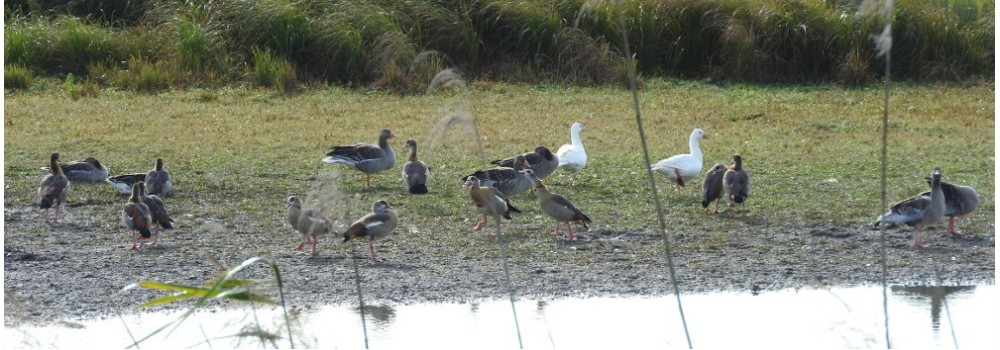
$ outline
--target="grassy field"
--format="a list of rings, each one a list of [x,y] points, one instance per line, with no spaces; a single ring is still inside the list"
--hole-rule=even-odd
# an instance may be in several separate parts
[[[193,220],[216,219],[235,231],[285,234],[283,199],[291,194],[309,195],[334,220],[352,220],[375,200],[385,198],[398,207],[402,223],[398,233],[459,244],[478,216],[461,186],[461,177],[495,160],[544,145],[554,150],[569,140],[568,125],[578,121],[587,127],[582,137],[591,159],[578,184],[572,187],[567,173],[559,171],[545,181],[551,190],[571,198],[600,228],[618,231],[656,230],[656,219],[646,179],[636,125],[626,90],[611,88],[574,88],[476,83],[469,91],[435,95],[403,96],[333,88],[292,95],[277,95],[263,90],[233,89],[177,91],[153,95],[105,91],[99,97],[72,99],[63,91],[6,93],[5,100],[4,162],[5,208],[23,210],[37,205],[36,189],[49,153],[60,152],[67,161],[93,156],[108,164],[113,174],[149,171],[156,157],[163,157],[177,189],[166,200],[180,227]],[[687,151],[687,138],[693,127],[703,128],[711,138],[702,142],[706,170],[716,162],[730,163],[732,153],[740,153],[752,178],[749,219],[736,221],[700,212],[700,178],[680,197],[658,176],[670,233],[719,232],[729,225],[867,225],[879,212],[880,92],[875,88],[721,86],[653,80],[640,95],[653,161]],[[978,188],[981,207],[959,226],[989,232],[994,210],[994,91],[991,85],[963,87],[933,86],[897,86],[892,94],[888,189],[891,202],[927,189],[923,179],[934,165],[943,167],[945,180]],[[414,138],[420,146],[420,156],[432,168],[431,195],[411,198],[400,181],[399,166],[373,177],[374,189],[363,188],[363,174],[320,161],[331,145],[374,141],[383,127],[391,127],[399,137],[389,142],[405,159],[404,140]],[[75,185],[69,197],[70,211],[81,205],[106,208],[107,215],[86,220],[105,220],[109,230],[122,230],[116,218],[125,198],[108,185]],[[513,203],[525,211],[510,234],[517,236],[542,234],[553,228],[530,193],[513,196]],[[440,121],[453,115],[475,118],[482,141],[482,155],[468,124],[444,129]]]

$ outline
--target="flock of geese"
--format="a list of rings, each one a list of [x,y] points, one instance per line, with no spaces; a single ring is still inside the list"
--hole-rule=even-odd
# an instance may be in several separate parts
[[[573,223],[586,227],[592,221],[566,197],[550,192],[542,180],[560,168],[571,172],[574,184],[587,164],[587,155],[580,137],[584,126],[575,122],[570,129],[570,143],[562,145],[555,154],[541,145],[533,151],[490,162],[497,167],[477,171],[463,178],[465,188],[482,218],[472,228],[479,230],[486,226],[490,217],[494,218],[499,234],[501,218],[511,219],[510,213],[522,213],[510,203],[509,197],[533,189],[542,211],[557,222],[553,234],[559,236],[562,224],[566,225],[567,239],[575,239]],[[45,170],[51,173],[42,180],[38,191],[40,208],[44,211],[42,216],[46,223],[58,223],[61,205],[66,202],[72,182],[107,182],[130,197],[122,210],[122,222],[131,234],[132,250],[142,250],[146,239],[156,242],[162,230],[174,227],[162,197],[173,189],[162,158],[157,159],[154,169],[146,173],[128,174],[110,177],[108,168],[92,157],[72,162],[60,162],[58,153],[53,153]],[[915,227],[914,246],[927,246],[922,234],[925,227],[949,216],[948,233],[956,234],[955,219],[973,212],[979,202],[975,189],[942,181],[942,169],[935,167],[927,181],[931,190],[896,203],[873,223],[873,229],[903,224]],[[714,200],[716,214],[723,194],[728,198],[729,216],[734,215],[736,204],[742,208],[749,195],[750,175],[743,167],[743,158],[735,153],[731,166],[717,163],[704,174],[701,203],[706,213]],[[366,175],[365,185],[371,187],[371,175],[390,169],[395,165],[396,155],[387,141],[396,135],[389,129],[382,129],[378,144],[335,145],[323,160],[327,163],[344,164]],[[702,129],[694,129],[689,138],[689,153],[675,155],[657,162],[650,167],[674,183],[677,192],[681,192],[686,182],[701,175],[703,157],[699,142],[709,137]],[[355,238],[368,239],[371,260],[378,261],[373,241],[389,235],[398,225],[398,216],[391,205],[383,199],[372,204],[372,210],[354,222],[341,235],[345,241]],[[304,207],[300,198],[292,195],[285,200],[287,221],[303,238],[295,249],[300,250],[311,244],[311,255],[317,255],[318,236],[333,233],[333,224],[329,218],[320,217],[315,211]],[[402,168],[402,178],[410,194],[420,195],[428,193],[429,167],[417,157],[417,143],[411,139],[405,143],[410,155]],[[50,219],[49,210],[54,208],[55,213]]]

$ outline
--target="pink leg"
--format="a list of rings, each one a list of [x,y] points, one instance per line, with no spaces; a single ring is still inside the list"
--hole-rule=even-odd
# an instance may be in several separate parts
[[[138,250],[138,245],[136,235],[137,237],[137,233],[133,230],[131,233],[132,242],[133,244],[130,250]]]
[[[553,232],[553,235],[558,236],[559,236],[560,221],[559,223],[557,220],[557,224]]]
[[[60,211],[61,204],[60,206],[56,206],[55,211],[55,216],[53,220],[53,223],[59,223],[59,219]]]
[[[378,260],[375,254],[375,252],[373,242],[372,240],[369,240],[370,252],[370,257],[373,262]]]
[[[309,240],[308,236],[303,236],[303,240],[300,242],[296,248],[296,250],[302,250],[305,244],[307,244]]]
[[[572,228],[572,223],[567,223],[568,230],[569,234],[569,240],[575,240],[574,232]]]
[[[918,227],[915,233],[914,234],[914,246],[919,248],[923,248],[927,246],[922,236],[922,227]]]
[[[948,232],[951,234],[957,234],[957,232],[955,229],[955,219],[952,215],[952,217],[949,217],[948,228]]]
[[[370,174],[366,174],[366,187],[371,187],[371,183],[370,182],[371,176]]]
[[[483,218],[483,220],[479,222],[474,226],[474,230],[478,231],[482,229],[488,222],[488,218],[484,213]]]
[[[314,237],[312,237],[312,243],[311,241],[312,247],[311,256],[316,256],[317,254],[317,249],[318,239],[317,239]]]

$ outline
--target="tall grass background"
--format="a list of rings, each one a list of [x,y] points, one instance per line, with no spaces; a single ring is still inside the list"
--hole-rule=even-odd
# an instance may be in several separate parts
[[[185,1],[77,1],[69,3],[50,1],[5,1],[5,66],[22,67],[34,76],[62,78],[69,73],[107,87],[138,90],[254,82],[286,91],[293,85],[314,83],[372,87],[419,93],[440,69],[455,68],[472,78],[516,82],[550,82],[583,85],[625,84],[624,51],[613,15],[613,1],[551,0],[529,1],[501,0],[417,0],[395,1],[365,0],[326,1],[308,0],[193,0]],[[880,77],[877,54],[868,42],[878,20],[857,16],[858,0],[636,0],[623,2],[629,38],[641,75],[758,83],[801,83],[834,82],[850,85],[873,83]],[[894,12],[893,76],[908,82],[994,79],[994,0],[898,0]],[[123,71],[135,70],[135,64],[152,66],[165,73],[160,77],[128,77]],[[259,66],[263,57],[280,66],[281,74],[291,74],[280,84],[271,81],[276,71]]]

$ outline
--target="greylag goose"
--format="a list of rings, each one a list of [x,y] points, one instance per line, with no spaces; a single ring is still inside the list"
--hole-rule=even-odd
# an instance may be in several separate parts
[[[498,167],[493,169],[477,171],[470,175],[463,178],[466,182],[472,177],[476,177],[479,181],[481,186],[496,188],[506,196],[512,196],[524,192],[531,188],[532,184],[522,171],[524,168],[529,166],[522,155],[516,156],[512,167]]]
[[[406,141],[406,147],[410,150],[410,154],[408,160],[403,166],[402,173],[404,182],[407,186],[410,194],[427,194],[428,190],[426,184],[430,176],[429,170],[425,163],[419,160],[417,156],[417,145],[415,141],[411,139]]]
[[[540,206],[545,213],[556,220],[557,224],[553,234],[559,237],[560,233],[559,229],[561,223],[566,223],[568,231],[568,240],[575,240],[574,232],[572,226],[574,222],[579,224],[586,228],[591,219],[577,209],[571,201],[560,195],[551,193],[539,178],[529,171],[528,174],[534,185],[534,191],[539,201]]]
[[[701,129],[696,128],[691,133],[689,139],[689,153],[676,155],[670,157],[659,161],[650,168],[666,176],[666,178],[675,183],[675,190],[679,193],[684,185],[684,181],[699,176],[703,166],[703,155],[700,149],[699,140],[709,138]]]
[[[302,211],[297,223],[296,228],[303,236],[303,241],[295,248],[300,251],[306,243],[312,245],[311,256],[316,256],[317,252],[318,236],[331,233],[333,225],[329,219],[316,216],[313,211],[309,209]]]
[[[724,175],[728,169],[723,163],[717,163],[706,173],[703,185],[703,198],[701,203],[706,213],[709,211],[709,206],[714,200],[716,205],[715,213],[718,213],[719,199],[722,195],[724,189],[723,184]]]
[[[372,208],[372,212],[367,214],[356,221],[342,234],[345,242],[352,238],[360,238],[365,237],[368,239],[370,251],[370,260],[377,261],[374,245],[375,240],[389,235],[396,227],[398,223],[398,216],[389,203],[383,200],[379,200],[374,203]]]
[[[164,167],[162,158],[157,158],[154,169],[147,173],[144,182],[146,192],[151,195],[165,195],[170,193],[172,189],[172,184],[168,172]]]
[[[378,145],[365,144],[345,145],[334,146],[323,161],[327,163],[335,163],[346,164],[366,174],[366,186],[371,187],[371,175],[391,168],[395,164],[396,154],[389,145],[387,140],[396,136],[390,129],[383,129],[380,134]]]
[[[141,183],[145,181],[147,173],[136,173],[132,174],[127,174],[110,177],[106,181],[121,192],[127,195],[131,194],[132,185],[136,183]]]
[[[966,186],[952,184],[941,180],[941,188],[944,195],[945,203],[945,207],[944,216],[949,217],[948,226],[948,232],[951,234],[958,234],[955,227],[955,218],[963,216],[968,214],[975,210],[978,204],[978,195],[974,188]],[[930,196],[930,192],[925,192],[920,194]],[[925,178],[931,185],[932,178]]]
[[[519,155],[535,173],[540,178],[544,178],[556,170],[559,164],[559,160],[557,156],[553,154],[550,150],[543,146],[539,146],[532,152],[527,152]],[[501,167],[514,168],[517,160],[518,156],[515,156],[499,160],[496,160],[490,163]]]
[[[474,230],[481,230],[488,222],[488,217],[493,216],[498,223],[498,231],[499,227],[500,217],[511,219],[510,212],[521,213],[518,209],[512,206],[507,198],[501,191],[496,188],[482,185],[479,178],[475,176],[469,176],[464,185],[478,210],[483,216],[483,220],[479,222],[474,226]]]
[[[81,161],[63,162],[58,162],[58,165],[66,177],[72,182],[101,182],[106,180],[109,174],[109,170],[106,165],[101,164],[95,157],[88,157]],[[42,167],[43,170],[50,171],[50,167]]]
[[[733,154],[733,164],[725,173],[723,177],[723,181],[729,201],[730,215],[733,215],[734,205],[739,204],[742,208],[749,192],[750,186],[750,178],[748,172],[742,168],[742,157],[738,154]]]
[[[587,155],[581,140],[580,134],[584,129],[583,125],[577,122],[572,125],[570,129],[571,143],[562,145],[556,152],[559,162],[558,167],[572,172],[572,176],[574,183],[577,179],[578,175],[585,167],[587,163]]]
[[[50,174],[42,180],[38,189],[39,203],[39,208],[44,210],[43,219],[47,222],[58,223],[60,211],[60,208],[67,198],[70,188],[70,184],[69,180],[63,173],[61,167],[58,166],[59,153],[53,153],[50,157]],[[50,220],[48,213],[49,209],[55,207],[55,216]]]
[[[155,230],[153,239],[153,243],[156,243],[160,234],[163,230],[172,229],[173,218],[170,218],[164,202],[158,195],[146,195],[144,192],[144,183],[138,183],[140,187],[140,199],[142,203],[146,205],[150,212],[152,221],[151,224]],[[159,228],[155,228],[158,224]]]
[[[887,226],[905,224],[916,228],[914,235],[914,245],[918,247],[924,247],[922,232],[926,226],[937,222],[944,216],[945,208],[945,200],[941,185],[941,171],[940,167],[935,167],[932,173],[931,190],[929,196],[920,195],[906,199],[892,205],[889,211],[879,218],[872,227],[879,228],[882,224]]]
[[[151,231],[152,221],[150,210],[140,199],[141,185],[137,183],[133,185],[132,193],[122,211],[122,221],[131,234],[133,244],[130,250],[141,250],[140,241],[150,238],[152,235]]]

